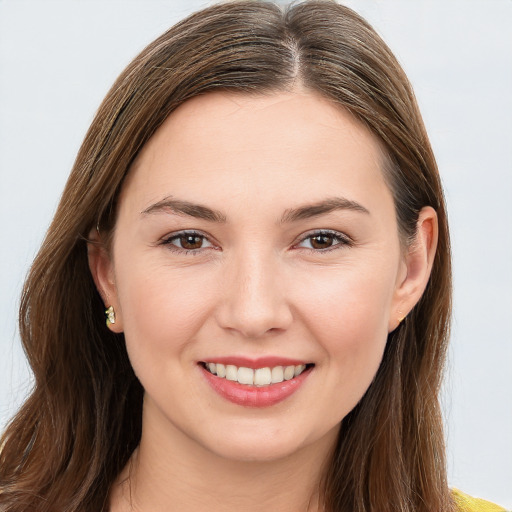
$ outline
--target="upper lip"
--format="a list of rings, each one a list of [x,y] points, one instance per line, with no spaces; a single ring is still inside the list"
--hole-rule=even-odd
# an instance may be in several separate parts
[[[242,356],[221,356],[217,357],[213,356],[213,357],[202,360],[199,362],[206,363],[218,363],[226,365],[233,365],[239,367],[243,367],[255,369],[260,368],[282,366],[293,366],[311,363],[309,361],[277,356],[266,356],[254,358],[250,358]]]

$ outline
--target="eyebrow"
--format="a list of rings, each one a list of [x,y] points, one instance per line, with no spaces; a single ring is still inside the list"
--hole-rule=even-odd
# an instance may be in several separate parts
[[[370,211],[357,202],[341,197],[333,197],[321,201],[300,207],[286,210],[281,219],[281,223],[289,223],[318,216],[338,210],[349,210],[359,212],[370,215]]]
[[[341,197],[332,197],[318,202],[296,208],[288,209],[285,211],[280,220],[280,224],[295,222],[301,220],[312,218],[338,210],[349,210],[359,212],[370,215],[370,211],[357,202]],[[167,197],[162,200],[150,206],[140,213],[143,215],[158,213],[168,213],[169,210],[178,215],[184,215],[212,222],[223,223],[227,222],[227,217],[223,212],[198,204],[169,197]]]
[[[180,215],[184,215],[213,222],[222,223],[226,222],[226,217],[222,212],[194,203],[186,201],[175,199],[171,197],[167,197],[162,200],[150,206],[141,212],[142,215],[166,212],[170,210],[174,213]]]

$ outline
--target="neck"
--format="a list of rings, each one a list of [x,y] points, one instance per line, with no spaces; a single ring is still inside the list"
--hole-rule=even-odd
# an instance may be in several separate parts
[[[173,433],[162,432],[153,424],[146,427],[144,424],[141,442],[130,461],[113,486],[111,497],[111,512],[137,511],[166,512],[170,510],[174,512],[225,512],[238,509],[247,512],[254,512],[268,509],[274,512],[317,512],[322,510],[318,493],[325,462],[329,458],[336,436],[335,432],[330,433],[321,441],[306,446],[287,456],[271,460],[240,460],[224,457],[206,449],[177,429],[171,429]]]

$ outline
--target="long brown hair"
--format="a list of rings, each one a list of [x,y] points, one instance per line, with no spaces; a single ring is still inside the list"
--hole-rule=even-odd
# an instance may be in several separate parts
[[[420,209],[428,204],[436,210],[439,221],[439,242],[431,277],[423,297],[399,328],[390,334],[382,363],[366,395],[342,423],[338,444],[323,479],[325,507],[329,512],[446,511],[453,509],[446,479],[443,436],[438,396],[448,334],[451,299],[451,277],[449,239],[443,194],[433,153],[408,80],[390,50],[370,26],[353,11],[328,0],[302,2],[282,10],[271,2],[236,1],[213,6],[186,18],[153,42],[125,69],[103,101],[80,150],[53,221],[25,283],[20,310],[20,335],[36,380],[33,392],[9,425],[0,444],[0,509],[4,511],[77,511],[106,510],[109,489],[140,440],[143,391],[130,366],[122,334],[116,336],[105,327],[102,302],[90,275],[87,259],[87,236],[95,228],[110,234],[115,223],[116,203],[122,183],[140,149],[175,108],[191,97],[219,89],[255,94],[294,89],[297,84],[319,93],[357,117],[380,139],[388,157],[384,172],[394,196],[400,233],[405,245],[413,239]]]

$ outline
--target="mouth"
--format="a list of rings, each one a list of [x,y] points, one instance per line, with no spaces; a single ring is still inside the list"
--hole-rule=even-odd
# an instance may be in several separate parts
[[[306,364],[269,366],[258,368],[252,368],[230,364],[225,364],[218,362],[205,361],[199,363],[207,372],[219,378],[246,386],[255,387],[270,387],[286,381],[291,381],[312,368],[315,365],[311,363]]]
[[[217,356],[197,362],[205,381],[215,393],[224,399],[240,406],[262,408],[273,406],[295,395],[305,385],[313,371],[315,364],[303,360],[271,355],[262,356],[255,358],[233,355],[231,356]]]

